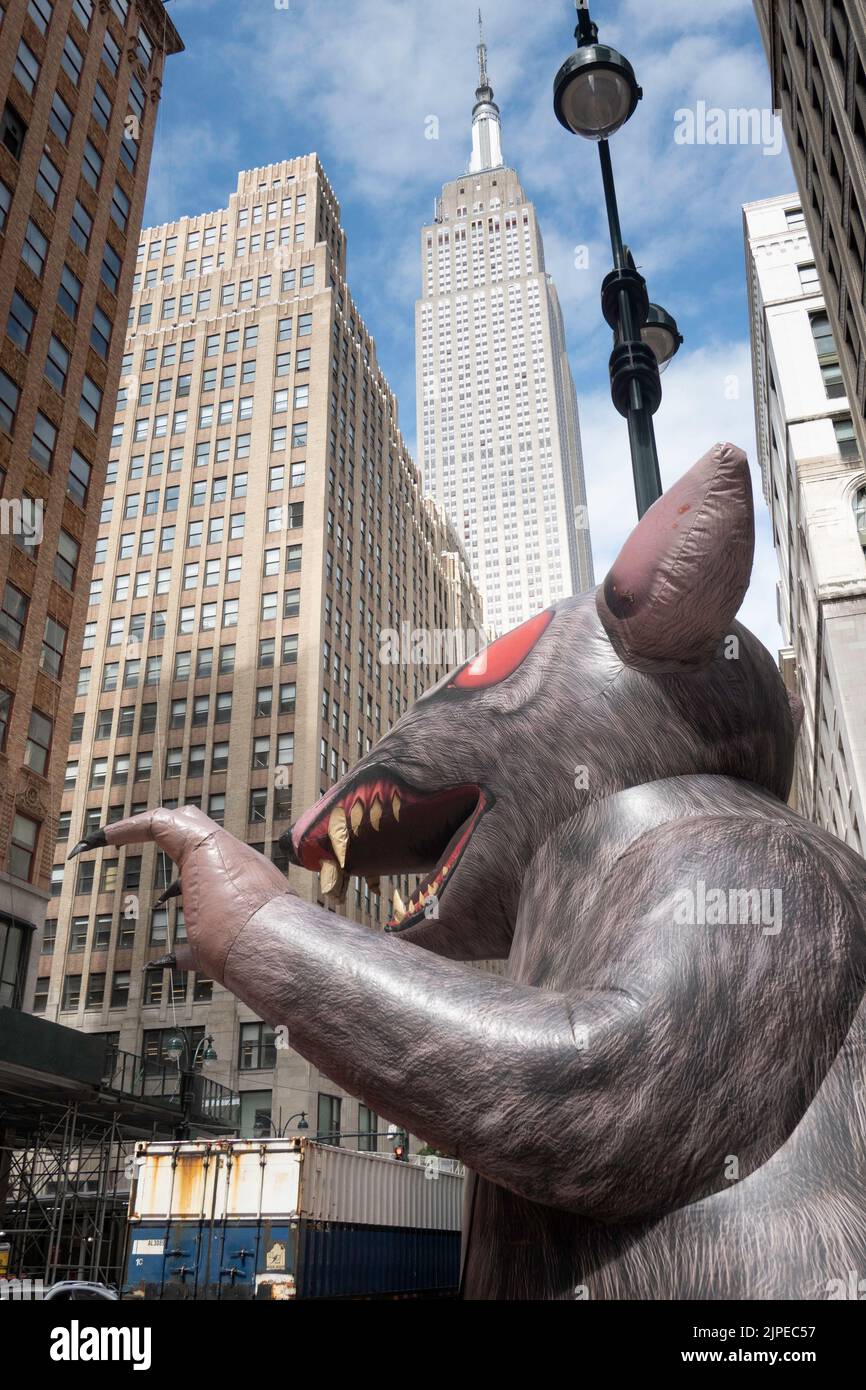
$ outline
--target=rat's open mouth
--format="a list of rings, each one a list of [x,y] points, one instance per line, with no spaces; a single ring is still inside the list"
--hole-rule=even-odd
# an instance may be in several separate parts
[[[302,816],[283,841],[290,844],[298,863],[321,875],[323,892],[342,901],[350,875],[363,875],[377,892],[381,875],[419,874],[426,875],[406,906],[395,892],[392,917],[385,930],[401,932],[430,914],[429,903],[440,901],[479,821],[494,799],[477,784],[465,784],[430,793],[419,792],[388,771],[372,768],[331,791]]]

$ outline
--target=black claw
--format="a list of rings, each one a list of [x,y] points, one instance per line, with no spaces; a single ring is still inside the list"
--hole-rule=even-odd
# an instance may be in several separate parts
[[[85,850],[95,849],[107,846],[108,843],[105,830],[102,827],[89,834],[76,844],[70,852],[67,858],[67,862],[78,855]]]
[[[174,953],[170,953],[165,956],[146,964],[144,968],[144,972],[153,971],[160,971],[169,968],[174,969],[176,965],[176,957]]]
[[[182,890],[181,880],[177,880],[170,885],[154,903],[152,911],[156,911],[171,899],[177,897],[181,896]]]
[[[291,829],[288,829],[279,837],[278,844],[288,863],[296,866],[300,866],[300,861],[297,856],[294,846]]]

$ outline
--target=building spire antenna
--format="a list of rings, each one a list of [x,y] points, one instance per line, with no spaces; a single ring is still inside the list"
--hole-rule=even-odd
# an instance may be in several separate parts
[[[500,113],[494,99],[494,93],[490,84],[487,65],[487,51],[481,9],[478,13],[478,43],[477,50],[479,74],[479,85],[475,94],[475,104],[473,108],[473,146],[469,172],[478,172],[503,166],[501,139]]]
[[[479,70],[479,87],[483,89],[489,86],[487,68],[487,48],[484,37],[482,13],[479,7],[478,16],[479,41],[477,50]]]

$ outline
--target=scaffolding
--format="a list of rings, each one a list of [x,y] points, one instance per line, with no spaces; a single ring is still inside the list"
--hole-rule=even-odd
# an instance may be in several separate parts
[[[64,1279],[93,1281],[118,1286],[122,1284],[126,1221],[135,1145],[138,1141],[187,1137],[196,1134],[227,1137],[238,1132],[239,1095],[194,1070],[125,1053],[99,1039],[5,1008],[0,1009],[0,1274],[9,1279],[42,1281],[46,1286]]]
[[[83,1113],[79,1102],[37,1112],[30,1133],[9,1136],[0,1149],[0,1168],[5,1199],[0,1208],[4,1244],[8,1245],[8,1277],[40,1279],[47,1285],[63,1279],[89,1280],[117,1286],[122,1278],[123,1239],[129,1190],[129,1166],[136,1141],[125,1134],[118,1115],[98,1119]],[[0,1134],[7,1121],[0,1110]]]

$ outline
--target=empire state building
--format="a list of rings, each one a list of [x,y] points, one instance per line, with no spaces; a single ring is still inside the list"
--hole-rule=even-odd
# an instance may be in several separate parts
[[[506,631],[542,608],[594,584],[576,395],[568,360],[561,311],[555,286],[545,269],[543,242],[533,204],[527,199],[516,172],[504,163],[500,112],[488,77],[486,44],[481,30],[478,48],[479,80],[472,117],[472,154],[466,174],[444,185],[433,223],[422,229],[422,294],[416,305],[416,367],[419,454],[425,487],[455,523],[471,561],[473,577],[484,598],[486,624],[495,631]]]

